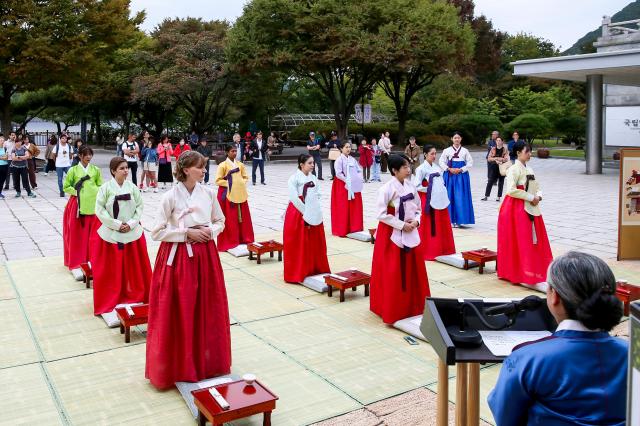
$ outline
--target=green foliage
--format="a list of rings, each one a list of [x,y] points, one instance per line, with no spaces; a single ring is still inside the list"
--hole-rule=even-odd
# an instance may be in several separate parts
[[[555,127],[558,134],[563,136],[563,143],[569,143],[573,142],[577,145],[583,145],[586,141],[586,118],[578,115],[571,115],[567,116],[562,116],[555,121]]]
[[[379,139],[382,133],[386,131],[390,131],[390,138],[393,144],[403,144],[398,141],[398,130],[399,126],[398,122],[378,122],[364,125],[364,134],[361,125],[354,125],[350,128],[352,134],[358,134],[363,135],[368,139],[374,138]],[[289,139],[307,141],[310,131],[314,131],[318,134],[324,134],[329,135],[331,131],[336,131],[335,123],[327,122],[308,122],[294,128],[289,131]],[[424,137],[429,134],[429,126],[419,122],[411,121],[406,122],[406,134],[416,136],[419,142]]]
[[[507,130],[510,134],[517,130],[521,138],[530,143],[537,138],[549,137],[553,129],[551,122],[544,116],[540,114],[528,113],[523,113],[514,118],[507,126]]]
[[[503,113],[502,117],[505,121],[509,121],[519,115],[527,113],[540,114],[544,116],[553,124],[561,117],[571,115],[580,115],[583,111],[583,107],[577,103],[569,88],[562,86],[555,86],[548,90],[543,92],[533,92],[529,86],[514,88],[504,95],[502,99],[503,107]]]
[[[551,41],[529,34],[521,32],[515,35],[507,35],[504,40],[502,46],[502,61],[505,68],[511,70],[512,68],[509,64],[515,61],[529,59],[533,59],[557,56],[559,55],[559,51]]]
[[[430,125],[429,127],[434,134],[445,135],[451,135],[457,131],[461,133],[463,140],[463,144],[469,145],[472,144],[483,144],[485,140],[493,130],[501,130],[503,126],[499,119],[495,116],[476,114],[453,114],[441,118]]]
[[[465,100],[464,110],[474,114],[477,114],[486,116],[490,116],[498,118],[503,114],[503,109],[499,102],[498,98],[494,97],[492,98],[486,97],[481,98],[469,98]]]

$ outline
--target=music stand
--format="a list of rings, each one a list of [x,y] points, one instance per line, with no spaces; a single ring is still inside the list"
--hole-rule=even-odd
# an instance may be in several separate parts
[[[479,425],[479,376],[480,364],[489,363],[502,363],[505,357],[493,355],[483,342],[480,347],[455,347],[445,327],[461,324],[461,310],[463,302],[470,302],[482,312],[484,308],[505,304],[497,301],[486,302],[482,299],[454,299],[426,298],[424,313],[420,329],[435,351],[438,357],[437,426],[448,426],[448,365],[457,365],[456,382],[456,425]],[[535,311],[526,311],[518,313],[515,323],[504,330],[521,331],[554,331],[557,325],[547,306],[544,304]],[[478,330],[487,330],[472,309],[465,309],[466,327]]]

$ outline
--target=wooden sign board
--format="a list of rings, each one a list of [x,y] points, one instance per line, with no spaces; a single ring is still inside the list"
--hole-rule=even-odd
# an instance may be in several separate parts
[[[617,256],[618,260],[625,260],[640,259],[640,149],[634,148],[626,148],[621,150],[620,169],[619,215],[618,232],[618,252]]]

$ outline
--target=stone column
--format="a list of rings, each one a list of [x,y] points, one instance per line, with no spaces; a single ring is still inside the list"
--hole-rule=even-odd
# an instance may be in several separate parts
[[[587,122],[586,155],[586,174],[602,174],[603,130],[603,79],[602,75],[587,75]]]

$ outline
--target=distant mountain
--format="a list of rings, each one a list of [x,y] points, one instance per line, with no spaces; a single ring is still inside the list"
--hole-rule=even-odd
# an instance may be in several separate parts
[[[588,33],[577,41],[574,45],[562,53],[562,55],[569,55],[585,53],[591,53],[595,52],[595,48],[593,48],[593,44],[601,34],[601,27],[600,27]],[[612,22],[619,22],[636,19],[640,19],[640,0],[635,0],[618,12],[612,16]]]

